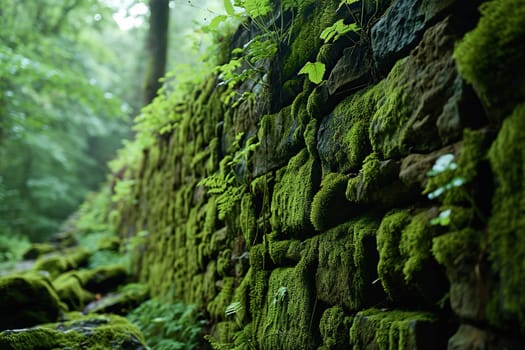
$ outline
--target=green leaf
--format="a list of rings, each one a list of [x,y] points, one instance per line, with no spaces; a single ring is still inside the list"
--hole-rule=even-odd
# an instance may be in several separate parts
[[[343,19],[340,19],[331,26],[324,29],[320,35],[320,38],[324,40],[325,44],[331,41],[336,41],[344,35],[350,32],[358,33],[362,29],[355,23],[345,24]]]
[[[212,32],[218,30],[220,23],[224,22],[228,17],[224,15],[217,15],[219,16],[215,16],[210,22],[205,31],[206,32]]]
[[[248,15],[252,18],[256,18],[262,16],[264,16],[271,12],[272,8],[271,5],[270,0],[245,0],[244,4],[244,8],[245,8]]]
[[[319,84],[323,79],[323,78],[326,68],[324,63],[318,62],[313,63],[311,62],[307,62],[299,72],[298,74],[307,74],[310,81],[316,84]]]
[[[235,16],[236,14],[233,6],[230,0],[224,0],[223,3],[224,3],[224,7],[226,12],[229,16]]]

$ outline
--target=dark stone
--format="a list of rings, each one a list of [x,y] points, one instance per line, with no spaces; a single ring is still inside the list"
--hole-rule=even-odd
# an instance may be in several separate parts
[[[448,350],[498,350],[502,349],[511,350],[520,350],[525,349],[525,340],[500,335],[485,329],[481,329],[469,324],[462,324],[454,335],[449,339],[448,346]]]
[[[126,270],[123,266],[116,265],[114,266],[103,266],[89,272],[90,275],[85,284],[85,288],[91,292],[96,293],[105,293],[114,290],[119,286],[125,283],[128,277],[128,274]]]
[[[399,178],[403,184],[410,188],[420,191],[424,190],[428,181],[427,173],[433,166],[438,158],[442,155],[449,153],[456,155],[456,160],[459,153],[461,146],[460,142],[449,146],[427,154],[411,154],[401,160],[401,166],[399,174]]]
[[[120,315],[125,315],[138,306],[148,298],[148,288],[142,285],[131,285],[124,288],[121,292],[111,293],[98,300],[92,302],[87,305],[86,306],[83,311],[84,314],[91,313],[110,313]]]
[[[290,158],[304,147],[304,140],[303,135],[307,121],[307,116],[303,114],[297,115],[292,115],[291,111],[291,107],[287,107],[275,114],[264,116],[261,120],[258,133],[260,142],[260,146],[256,148],[255,152],[252,159],[253,172],[253,176],[257,177],[266,173],[274,169],[279,168],[287,164]]]
[[[374,114],[377,97],[382,93],[381,86],[375,86],[369,89],[362,90],[346,98],[338,104],[330,114],[321,121],[318,132],[317,139],[318,152],[324,169],[331,172],[347,173],[352,172],[356,173],[360,168],[365,157],[371,153],[372,149],[368,135],[369,121],[371,116]]]
[[[387,12],[372,28],[371,33],[373,57],[378,70],[384,73],[388,72],[393,66],[397,60],[407,55],[415,46],[421,38],[425,30],[432,25],[437,16],[450,8],[455,1],[451,0],[436,1],[434,0],[396,0]]]
[[[22,259],[27,260],[31,260],[36,259],[45,254],[51,253],[57,249],[54,245],[47,243],[33,243],[23,255]]]
[[[65,305],[61,304],[57,295],[50,282],[44,278],[35,274],[36,275],[14,275],[0,278],[0,330],[28,327],[41,323],[53,322],[57,320],[61,313]]]
[[[350,180],[346,192],[346,196],[348,200],[356,206],[356,210],[360,208],[372,207],[376,209],[381,209],[386,210],[409,202],[418,196],[418,192],[412,189],[401,182],[399,178],[400,166],[400,161],[387,160],[385,161],[380,161],[377,174],[372,181],[367,179],[368,175],[361,171],[358,176]]]
[[[480,113],[479,102],[473,101],[472,92],[461,79],[457,71],[455,62],[452,56],[454,44],[458,38],[453,20],[449,17],[425,32],[423,39],[417,48],[413,50],[410,56],[399,61],[384,81],[386,98],[378,105],[378,109],[371,122],[370,133],[373,148],[381,158],[401,157],[413,153],[429,153],[461,138],[463,128],[478,126],[485,121],[484,115]]]
[[[347,92],[361,87],[371,80],[372,58],[370,49],[368,43],[361,41],[359,44],[345,49],[343,56],[337,63],[331,72],[327,82],[328,90],[331,96],[340,93]]]

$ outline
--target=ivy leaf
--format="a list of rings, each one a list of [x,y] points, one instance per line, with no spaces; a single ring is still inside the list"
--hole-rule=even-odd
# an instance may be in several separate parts
[[[223,3],[224,3],[224,7],[226,12],[229,16],[235,16],[236,14],[233,6],[230,0],[224,0]]]
[[[323,78],[326,68],[324,63],[318,62],[313,63],[311,62],[307,62],[302,68],[299,72],[298,74],[307,74],[310,81],[316,84],[319,84],[323,79]]]

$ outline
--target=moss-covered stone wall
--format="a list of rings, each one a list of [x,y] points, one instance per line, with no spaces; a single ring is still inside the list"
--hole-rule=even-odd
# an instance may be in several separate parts
[[[525,64],[525,3],[519,0],[465,1],[380,0],[341,6],[339,0],[324,1],[301,1],[299,6],[283,13],[287,38],[274,58],[265,64],[264,84],[243,84],[238,90],[252,92],[256,97],[227,106],[220,101],[224,91],[215,75],[198,87],[182,108],[184,116],[169,133],[158,137],[154,145],[144,150],[141,163],[129,166],[124,177],[131,185],[132,200],[120,201],[113,216],[123,237],[140,236],[135,265],[141,280],[148,283],[154,296],[173,292],[176,299],[198,304],[210,321],[209,330],[216,348],[237,349],[498,349],[525,349]],[[318,39],[323,30],[342,18],[348,23],[357,16],[361,32],[349,34],[330,44]],[[307,61],[319,61],[327,66],[323,83],[315,85],[298,73]],[[446,154],[454,155],[453,165],[435,176],[427,175],[437,159]],[[242,30],[233,39],[232,48],[239,47],[251,37]]]

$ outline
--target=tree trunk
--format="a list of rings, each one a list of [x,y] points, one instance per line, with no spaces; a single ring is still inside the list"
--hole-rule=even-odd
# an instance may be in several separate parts
[[[149,27],[149,31],[147,41],[147,50],[148,58],[145,82],[144,99],[145,104],[149,104],[156,96],[158,90],[161,86],[159,79],[164,76],[166,67],[167,46],[168,36],[169,12],[169,0],[150,0],[149,6],[150,10]]]

